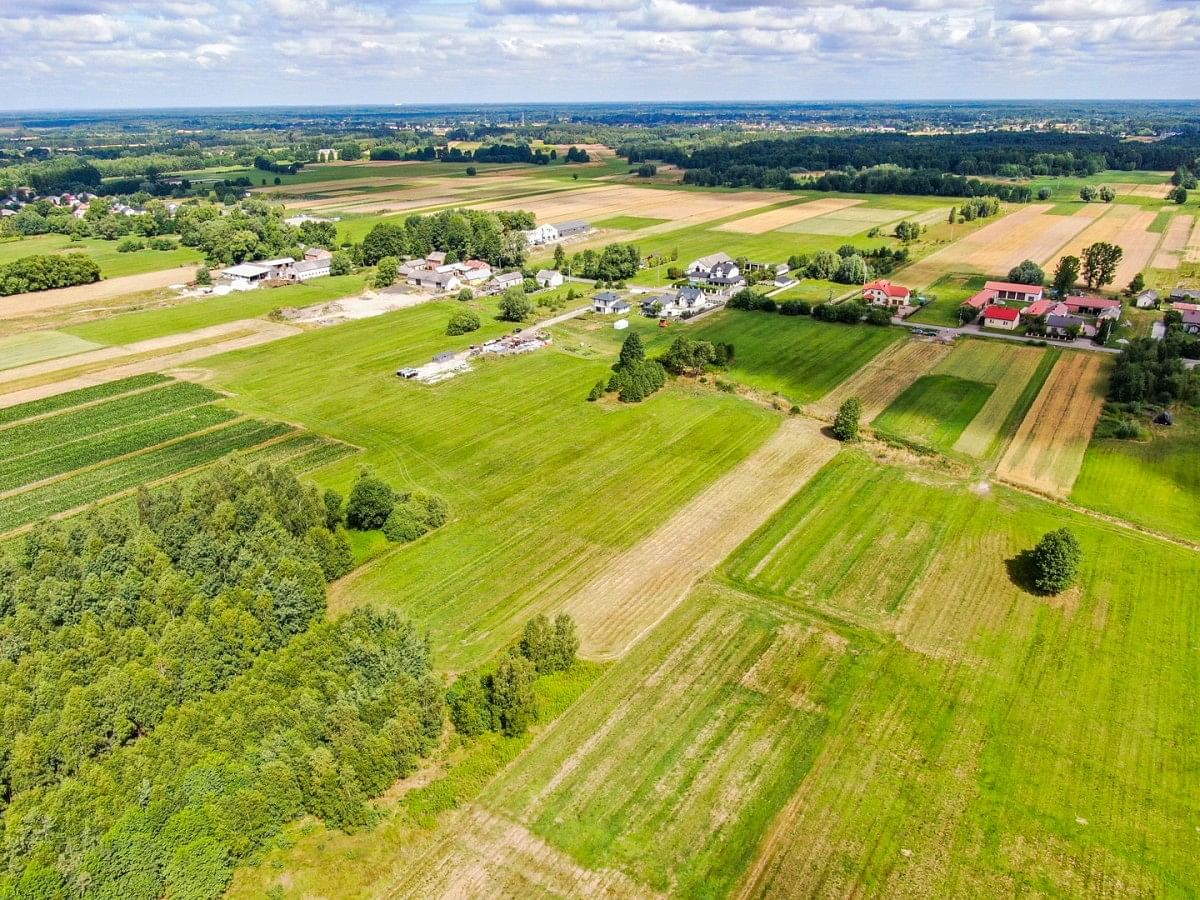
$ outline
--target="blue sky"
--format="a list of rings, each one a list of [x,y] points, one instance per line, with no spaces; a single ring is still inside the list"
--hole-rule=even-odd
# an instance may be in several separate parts
[[[1200,92],[1200,3],[1195,0],[770,0],[422,0],[194,0],[0,0],[0,33],[8,38],[0,62],[0,109],[203,105],[638,100],[832,99],[1195,98]]]

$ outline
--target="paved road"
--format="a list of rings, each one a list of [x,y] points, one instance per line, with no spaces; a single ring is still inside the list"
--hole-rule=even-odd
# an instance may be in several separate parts
[[[972,324],[955,328],[924,325],[917,323],[911,323],[902,318],[892,317],[892,323],[910,328],[919,328],[936,329],[941,335],[971,335],[1025,343],[1043,342],[1049,345],[1113,354],[1120,354],[1120,348],[1105,347],[1094,344],[1090,339],[1080,339],[1072,342],[1050,340],[1027,335],[1011,334],[993,331],[984,331],[980,326]]]

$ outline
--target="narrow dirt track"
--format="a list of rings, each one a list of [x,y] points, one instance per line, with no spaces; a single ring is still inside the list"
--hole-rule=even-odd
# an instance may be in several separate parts
[[[90,284],[31,293],[17,294],[0,299],[0,321],[47,315],[72,306],[101,303],[121,296],[162,288],[191,281],[198,267],[191,265],[153,272],[104,280]]]
[[[714,568],[759,527],[836,454],[839,444],[822,434],[819,424],[808,419],[789,418],[765,444],[690,502],[651,535],[621,555],[568,602],[564,609],[577,620],[582,640],[581,654],[592,659],[616,659],[683,601],[697,581]]]

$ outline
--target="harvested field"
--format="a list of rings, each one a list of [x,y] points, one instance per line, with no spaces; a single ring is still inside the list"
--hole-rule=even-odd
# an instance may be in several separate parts
[[[749,192],[709,193],[607,185],[602,187],[577,189],[543,197],[508,200],[482,204],[487,209],[527,210],[533,213],[539,222],[552,222],[580,218],[593,222],[622,215],[670,220],[672,228],[709,221],[777,203],[795,200],[794,196],[778,192]]]
[[[1071,216],[1050,216],[1051,204],[1031,204],[987,225],[904,269],[896,275],[897,280],[914,288],[925,288],[948,272],[975,272],[992,277],[1006,273],[1010,268],[1025,259],[1041,260],[1054,255],[1068,242],[1112,207],[1093,204],[1087,205]]]
[[[814,422],[789,418],[770,439],[736,467],[689,502],[655,532],[608,564],[607,569],[582,588],[564,607],[577,620],[582,641],[581,652],[589,658],[606,659],[617,657],[684,599],[693,585],[761,524],[836,453],[838,444],[822,434]]]
[[[914,340],[896,343],[874,358],[820,401],[809,405],[808,413],[831,422],[840,404],[851,397],[857,397],[863,404],[862,422],[869,423],[899,396],[908,386],[951,352],[951,345],[938,341]]]
[[[1020,401],[1030,380],[1038,369],[1046,350],[1000,342],[972,340],[960,343],[953,352],[933,369],[933,373],[957,376],[995,385],[995,389],[987,401],[953,445],[953,450],[978,458],[985,457],[1013,411]]]
[[[1157,199],[1165,199],[1173,187],[1168,181],[1161,184],[1133,184],[1117,183],[1112,186],[1117,193],[1137,197]]]
[[[1057,363],[1019,429],[997,470],[998,477],[1057,497],[1068,497],[1082,465],[1085,452],[1104,403],[1104,384],[1109,361],[1099,353],[1076,352],[1067,354]]]
[[[1188,262],[1200,262],[1200,219],[1197,219],[1187,243],[1184,253],[1184,260]]]
[[[1171,220],[1163,235],[1157,253],[1154,258],[1153,267],[1163,269],[1177,269],[1189,245],[1189,240],[1195,220],[1192,215],[1176,215]]]
[[[101,302],[125,295],[143,292],[191,281],[198,267],[190,265],[176,268],[104,280],[90,284],[8,296],[0,304],[0,320],[9,320],[55,313],[67,307]]]
[[[1027,257],[1036,261],[1044,261],[1045,271],[1052,271],[1062,256],[1071,255],[1081,257],[1084,248],[1099,241],[1113,242],[1123,248],[1124,254],[1113,283],[1117,286],[1125,286],[1137,274],[1147,267],[1161,236],[1149,229],[1156,216],[1155,212],[1128,205],[1116,204],[1110,206],[1107,212],[1097,216],[1092,224],[1056,250],[1040,256],[1032,255]],[[1076,219],[1080,213],[1064,218],[1068,221]]]
[[[718,226],[716,230],[747,234],[762,234],[789,226],[802,221],[815,218],[835,211],[862,204],[864,200],[836,198],[822,198],[796,205],[757,214]]]
[[[816,218],[796,223],[781,230],[791,233],[834,235],[848,236],[899,221],[915,215],[915,211],[910,210],[864,207],[855,207],[829,213]]]

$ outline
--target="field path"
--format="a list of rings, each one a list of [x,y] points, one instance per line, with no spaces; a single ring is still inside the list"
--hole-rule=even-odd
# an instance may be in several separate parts
[[[1023,421],[997,469],[997,478],[1055,497],[1065,498],[1069,495],[1082,465],[1084,454],[1104,404],[1104,383],[1107,371],[1106,358],[1098,354],[1066,353],[1055,366]]]
[[[67,307],[89,303],[98,303],[125,295],[162,288],[191,281],[194,277],[198,266],[189,265],[153,272],[103,280],[91,284],[13,295],[0,299],[0,321],[52,313]]]
[[[581,654],[592,659],[617,658],[682,602],[697,581],[715,567],[801,488],[837,452],[839,444],[822,434],[818,422],[793,417],[785,421],[770,439],[732,470],[692,500],[651,535],[616,558],[607,569],[583,587],[564,607],[578,624],[582,641]]]
[[[950,353],[951,345],[942,341],[910,340],[893,344],[823,398],[807,407],[808,413],[824,420],[831,421],[842,402],[852,397],[858,397],[863,404],[862,421],[868,424],[919,377],[923,375]]]

